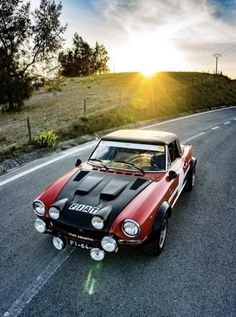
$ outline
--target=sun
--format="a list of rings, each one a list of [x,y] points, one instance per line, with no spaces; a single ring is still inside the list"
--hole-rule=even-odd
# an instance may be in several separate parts
[[[146,77],[150,77],[154,76],[157,72],[157,70],[155,70],[151,67],[147,67],[147,68],[139,71]]]
[[[116,60],[119,61],[119,68],[126,71],[136,71],[140,72],[145,76],[152,76],[156,73],[160,71],[175,71],[179,70],[184,69],[185,65],[184,57],[181,51],[175,46],[174,42],[168,35],[163,32],[140,33],[140,32],[130,34],[129,39],[119,52],[119,56],[117,56]]]

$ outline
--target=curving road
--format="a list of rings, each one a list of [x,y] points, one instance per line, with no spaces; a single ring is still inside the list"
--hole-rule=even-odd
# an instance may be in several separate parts
[[[195,189],[190,193],[183,193],[175,206],[173,216],[169,224],[169,231],[165,248],[159,259],[145,256],[138,251],[124,251],[117,254],[107,255],[102,263],[95,263],[84,250],[67,248],[60,253],[52,245],[50,236],[41,235],[34,230],[34,218],[31,207],[32,201],[45,186],[73,166],[76,156],[85,160],[95,143],[91,143],[35,161],[22,168],[0,177],[1,226],[0,231],[1,254],[0,263],[0,316],[74,317],[80,316],[107,317],[120,316],[124,317],[159,316],[236,316],[236,254],[235,249],[236,229],[236,106],[218,111],[204,113],[169,121],[145,128],[170,131],[178,134],[182,142],[192,143],[194,147],[194,154],[198,159],[197,179]]]

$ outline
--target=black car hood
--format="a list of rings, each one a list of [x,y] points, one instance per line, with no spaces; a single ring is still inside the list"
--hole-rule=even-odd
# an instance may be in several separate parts
[[[59,194],[54,204],[67,199],[67,202],[64,207],[60,219],[55,222],[75,228],[90,230],[94,230],[91,224],[92,217],[105,207],[109,207],[111,211],[105,223],[104,231],[109,231],[110,227],[114,220],[127,205],[132,200],[145,188],[153,181],[151,179],[139,176],[131,175],[118,174],[93,170],[89,171],[80,171],[73,176]]]

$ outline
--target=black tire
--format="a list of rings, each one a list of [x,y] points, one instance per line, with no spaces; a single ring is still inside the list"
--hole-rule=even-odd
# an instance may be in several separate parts
[[[196,164],[189,172],[187,179],[187,184],[186,182],[185,188],[187,191],[191,191],[193,188],[195,184],[196,170]]]
[[[161,226],[157,234],[156,238],[151,241],[146,243],[143,247],[143,252],[146,254],[154,256],[159,256],[162,251],[164,247],[168,230],[168,215],[166,215],[162,221]]]

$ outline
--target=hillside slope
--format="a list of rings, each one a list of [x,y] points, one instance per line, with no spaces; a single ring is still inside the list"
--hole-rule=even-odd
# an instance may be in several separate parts
[[[224,105],[236,104],[236,81],[223,76],[203,73],[175,72],[159,73],[152,77],[145,77],[138,73],[120,73],[80,78],[63,78],[35,92],[25,105],[20,113],[0,113],[0,160],[16,155],[20,152],[32,150],[35,146],[28,144],[28,134],[26,118],[29,117],[33,137],[42,131],[55,130],[59,135],[60,140],[76,137],[85,134],[116,127],[141,120],[146,120],[188,112],[192,112]]]

